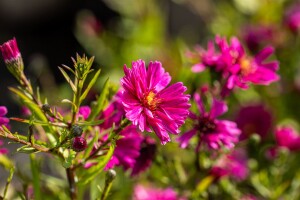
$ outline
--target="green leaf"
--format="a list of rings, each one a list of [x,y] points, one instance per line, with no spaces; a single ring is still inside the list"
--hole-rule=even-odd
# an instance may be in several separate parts
[[[63,167],[68,168],[71,166],[74,159],[76,155],[76,152],[71,150],[70,151],[66,149],[63,154],[63,155],[65,159],[63,163]]]
[[[65,70],[60,67],[58,67],[61,72],[66,80],[70,85],[74,93],[76,93],[77,90],[75,85],[72,81],[68,74],[64,71]]]
[[[88,93],[92,87],[96,82],[100,74],[101,70],[99,69],[96,73],[93,78],[88,85],[84,92],[81,96],[80,98],[80,102],[82,102],[86,97]]]
[[[105,82],[101,93],[97,100],[96,104],[92,109],[91,113],[88,118],[87,121],[93,121],[98,115],[99,117],[99,113],[103,110],[105,104],[105,100],[106,100],[109,93],[109,80],[108,78]]]
[[[85,126],[93,126],[102,124],[104,121],[105,120],[96,120],[94,121],[82,121],[77,123],[78,125]]]
[[[96,131],[94,136],[93,138],[88,145],[88,146],[84,152],[84,154],[83,158],[86,159],[90,154],[94,146],[94,145],[98,140],[98,136],[100,135],[99,131]]]
[[[39,164],[36,159],[34,154],[31,154],[30,157],[30,163],[32,175],[33,183],[34,195],[35,199],[42,199],[41,196],[40,178],[40,169]]]
[[[98,174],[102,172],[104,168],[111,158],[111,157],[113,154],[115,148],[115,144],[112,142],[106,155],[102,157],[99,158],[99,162],[95,165],[86,170],[86,169],[79,171],[78,175],[80,179],[79,180],[78,184],[84,185],[88,183],[94,179]]]
[[[33,153],[38,152],[36,151],[39,151],[34,148],[29,146],[30,145],[27,145],[23,146],[17,149],[17,152],[30,154]]]
[[[13,164],[9,158],[2,154],[0,154],[0,165],[4,167],[6,170],[11,170],[9,169],[13,168],[14,165]]]

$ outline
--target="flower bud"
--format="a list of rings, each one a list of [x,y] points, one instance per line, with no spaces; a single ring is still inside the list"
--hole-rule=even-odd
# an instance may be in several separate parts
[[[42,106],[42,110],[47,113],[48,112],[50,112],[51,108],[49,104],[43,104]]]
[[[112,169],[109,169],[106,174],[105,179],[107,183],[110,183],[111,182],[115,179],[116,175],[116,171]]]
[[[4,61],[9,71],[14,75],[17,80],[20,80],[23,73],[24,67],[23,61],[19,50],[17,44],[16,40],[14,37],[13,39],[6,42],[2,45],[0,47]]]
[[[78,137],[73,138],[72,143],[72,148],[74,151],[79,152],[85,150],[87,147],[87,143],[85,139],[86,138],[84,138],[80,136]]]
[[[83,131],[82,127],[81,127],[77,125],[73,125],[71,129],[71,135],[74,137],[81,136]]]

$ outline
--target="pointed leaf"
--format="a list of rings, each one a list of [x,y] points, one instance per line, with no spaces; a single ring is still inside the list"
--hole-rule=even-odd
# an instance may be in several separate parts
[[[69,76],[65,71],[63,71],[65,70],[60,67],[58,67],[61,72],[66,80],[70,85],[74,93],[76,93],[77,90],[76,87]]]
[[[88,93],[92,87],[96,82],[100,74],[101,70],[99,69],[96,73],[93,78],[90,82],[87,87],[83,93],[80,98],[80,102],[82,102],[86,97]]]

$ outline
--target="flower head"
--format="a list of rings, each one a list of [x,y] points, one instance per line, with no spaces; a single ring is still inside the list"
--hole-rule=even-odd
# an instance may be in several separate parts
[[[225,38],[216,37],[216,42],[219,47],[221,51],[221,63],[226,64],[223,70],[223,74],[228,77],[226,85],[228,89],[232,89],[236,86],[247,90],[249,83],[264,85],[268,85],[271,83],[279,80],[279,75],[275,74],[279,67],[278,61],[274,61],[265,63],[264,60],[268,58],[274,51],[273,47],[266,47],[257,54],[254,58],[250,56],[246,55],[245,50],[239,41],[236,37],[231,38],[230,44],[228,44]]]
[[[133,124],[138,126],[141,131],[146,131],[151,132],[151,128],[160,139],[162,144],[165,144],[170,141],[170,137],[168,133],[175,134],[180,133],[179,128],[184,122],[188,115],[190,104],[188,103],[189,99],[189,95],[185,95],[184,92],[188,89],[179,82],[167,87],[171,80],[170,74],[166,73],[160,62],[150,62],[147,70],[143,60],[132,62],[132,69],[129,69],[125,64],[124,69],[125,76],[120,80],[123,87],[122,102],[127,117]]]
[[[8,152],[9,151],[5,148],[0,148],[0,156],[2,154],[7,154]],[[3,145],[3,141],[1,139],[0,142],[0,147]]]
[[[88,106],[81,106],[79,109],[78,116],[83,118],[85,120],[88,118],[91,112],[91,108]]]
[[[80,136],[77,137],[74,137],[72,141],[72,149],[77,152],[79,152],[85,150],[87,147],[87,141],[85,140],[86,139]]]
[[[298,132],[293,128],[289,126],[285,126],[281,127],[277,127],[275,131],[275,138],[277,143],[279,147],[285,147],[292,151],[296,151],[300,150],[300,136]]]
[[[220,120],[216,118],[225,113],[228,109],[226,104],[222,101],[216,100],[218,99],[213,99],[211,110],[208,112],[205,111],[204,105],[199,94],[195,93],[194,98],[200,113],[198,116],[191,112],[190,117],[194,122],[194,128],[188,131],[178,138],[178,142],[179,141],[182,148],[185,148],[188,144],[190,140],[194,135],[198,134],[200,139],[199,146],[201,142],[202,143],[206,143],[210,148],[214,149],[218,149],[223,146],[229,149],[233,148],[234,144],[238,142],[238,138],[241,132],[237,127],[236,123],[231,121],[225,120]]]
[[[155,188],[151,187],[145,187],[141,185],[136,185],[134,189],[134,191],[133,200],[183,200],[186,198],[179,197],[176,193],[172,188],[162,189]]]
[[[266,137],[272,126],[272,114],[262,105],[249,105],[251,106],[246,106],[241,108],[238,113],[235,121],[242,132],[240,139],[245,139],[250,137],[250,135],[255,134],[253,133],[259,134],[261,138],[266,138]]]
[[[247,158],[246,153],[244,150],[240,149],[239,150],[235,150],[231,153],[222,157],[221,159],[217,161],[216,165],[211,169],[210,174],[214,176],[214,177],[218,179],[226,175],[228,175],[236,180],[240,181],[244,180],[248,176],[249,172],[247,165]]]
[[[136,159],[140,154],[141,142],[142,144],[143,139],[142,135],[138,132],[136,126],[132,125],[131,125],[122,130],[120,134],[122,137],[121,139],[117,140],[115,150],[111,159],[106,166],[105,169],[109,169],[114,167],[115,166],[123,166],[125,170],[130,169],[128,168],[133,168],[136,161]]]

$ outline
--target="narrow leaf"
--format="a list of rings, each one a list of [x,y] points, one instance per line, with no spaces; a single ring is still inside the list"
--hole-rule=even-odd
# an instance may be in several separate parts
[[[76,87],[69,76],[65,71],[63,71],[65,70],[60,67],[58,67],[61,72],[66,80],[70,85],[74,93],[76,93],[77,90]]]
[[[99,69],[96,73],[93,78],[90,82],[87,87],[83,93],[80,98],[80,102],[82,102],[86,97],[88,93],[92,87],[96,82],[100,74],[101,70]]]

